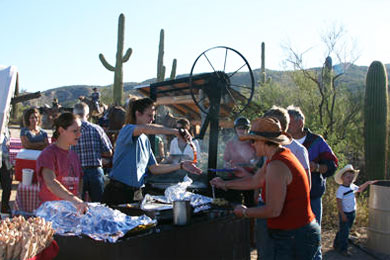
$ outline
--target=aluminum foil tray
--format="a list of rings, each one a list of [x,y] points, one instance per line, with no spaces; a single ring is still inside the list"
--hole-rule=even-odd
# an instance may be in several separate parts
[[[53,227],[56,231],[56,234],[67,236],[80,235],[86,235],[96,240],[101,240],[113,243],[123,236],[129,231],[138,227],[146,227],[155,226],[157,222],[146,215],[136,216],[129,216],[117,210],[112,209],[100,203],[88,203],[88,211],[84,214],[79,214],[73,204],[67,201],[49,201],[42,204],[36,211],[36,215],[43,218],[47,221],[51,221]]]

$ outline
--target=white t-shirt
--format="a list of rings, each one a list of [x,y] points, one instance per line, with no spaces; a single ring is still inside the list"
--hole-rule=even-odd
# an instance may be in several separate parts
[[[306,134],[305,136],[299,139],[295,139],[298,143],[303,144],[306,138]]]
[[[352,183],[349,187],[343,186],[345,185],[340,185],[336,193],[336,198],[341,199],[342,203],[343,211],[347,213],[351,212],[356,210],[356,200],[355,195],[356,191],[360,188],[358,186]]]
[[[184,156],[185,155],[187,160],[193,160],[193,151],[190,145],[186,144],[184,151],[181,151],[178,144],[178,140],[176,136],[171,142],[170,147],[170,154],[173,155],[180,155]],[[197,152],[197,156],[198,162],[200,159],[200,152],[201,154],[200,147],[198,141],[199,140],[192,140],[195,145]]]

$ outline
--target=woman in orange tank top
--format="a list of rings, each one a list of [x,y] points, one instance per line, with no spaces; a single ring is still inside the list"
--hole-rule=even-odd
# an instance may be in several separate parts
[[[265,194],[265,206],[248,208],[242,205],[236,207],[234,211],[236,215],[240,217],[257,218],[267,218],[267,224],[270,235],[273,238],[275,245],[274,259],[313,259],[320,246],[320,228],[316,221],[310,206],[310,190],[308,178],[304,169],[296,157],[286,148],[281,147],[290,143],[292,139],[290,135],[281,130],[280,122],[276,119],[271,117],[263,117],[254,121],[251,130],[247,135],[240,137],[241,140],[252,140],[257,156],[266,156],[268,159],[266,167]]]

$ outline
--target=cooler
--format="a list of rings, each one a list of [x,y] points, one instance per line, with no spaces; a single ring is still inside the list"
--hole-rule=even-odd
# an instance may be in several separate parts
[[[15,179],[19,181],[22,181],[22,169],[28,168],[34,170],[33,183],[37,183],[36,168],[36,161],[42,151],[38,150],[22,149],[16,156],[15,167]]]

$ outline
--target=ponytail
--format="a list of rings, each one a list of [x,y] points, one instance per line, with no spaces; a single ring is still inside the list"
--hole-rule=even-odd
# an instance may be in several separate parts
[[[64,112],[54,120],[54,127],[55,129],[53,133],[53,138],[58,139],[59,135],[60,136],[59,132],[59,128],[62,127],[64,129],[66,129],[74,123],[77,117],[77,116],[69,112]]]
[[[153,101],[149,98],[144,98],[140,99],[132,98],[128,103],[127,110],[126,108],[126,113],[125,124],[136,124],[136,112],[144,113],[144,112],[146,109],[155,105]]]

